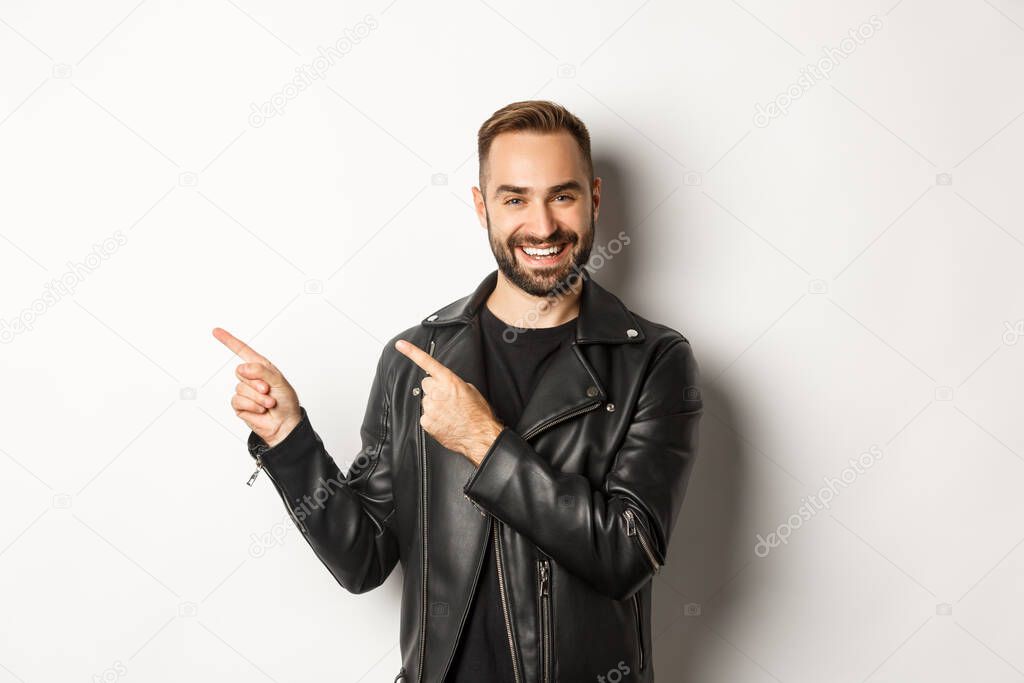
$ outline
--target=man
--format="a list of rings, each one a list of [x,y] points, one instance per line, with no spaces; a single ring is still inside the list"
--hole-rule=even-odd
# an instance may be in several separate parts
[[[473,188],[475,208],[498,265],[470,294],[445,306],[390,340],[379,358],[361,430],[362,449],[345,476],[329,456],[291,386],[272,363],[219,327],[213,334],[242,358],[232,408],[250,427],[249,449],[258,467],[268,473],[300,531],[333,576],[350,592],[363,593],[383,583],[399,560],[404,570],[400,638],[403,667],[396,679],[424,683],[448,681],[577,682],[653,681],[651,638],[652,575],[662,566],[695,459],[701,406],[696,362],[689,341],[679,332],[636,315],[584,271],[593,248],[602,180],[594,177],[587,129],[575,116],[551,101],[515,102],[495,112],[479,131],[480,186]]]

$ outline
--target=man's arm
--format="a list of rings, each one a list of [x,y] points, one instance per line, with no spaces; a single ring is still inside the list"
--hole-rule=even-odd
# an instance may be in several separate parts
[[[329,571],[344,588],[355,594],[366,592],[382,584],[390,574],[399,559],[398,540],[387,522],[394,509],[392,482],[393,451],[391,403],[384,363],[386,348],[378,362],[360,431],[362,447],[345,476],[341,472],[316,433],[304,408],[301,421],[282,441],[270,449],[255,432],[250,434],[248,445],[250,453],[270,477],[301,533]]]
[[[259,466],[249,483],[265,469],[299,530],[329,571],[344,588],[354,593],[363,593],[383,583],[399,559],[397,540],[387,521],[394,510],[392,490],[393,451],[390,380],[385,359],[390,352],[390,344],[382,351],[376,368],[361,428],[362,449],[344,476],[313,429],[307,411],[299,405],[298,395],[280,371],[267,359],[222,328],[214,328],[213,335],[246,362],[235,369],[240,382],[231,403],[236,413],[251,429],[247,448]]]
[[[515,431],[505,426],[463,489],[465,494],[482,508],[532,541],[545,553],[600,592],[616,599],[626,598],[647,582],[665,561],[670,538],[685,492],[697,451],[698,425],[703,408],[698,388],[698,367],[689,342],[681,337],[664,349],[652,364],[638,400],[633,419],[602,487],[595,490],[585,476],[563,472],[551,466]]]

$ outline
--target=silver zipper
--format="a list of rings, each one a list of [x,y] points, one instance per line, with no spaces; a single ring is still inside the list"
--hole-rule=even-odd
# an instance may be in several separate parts
[[[641,547],[647,556],[653,568],[654,574],[659,571],[660,565],[656,557],[651,548],[650,543],[640,524],[637,523],[635,512],[627,506],[623,513],[627,523],[627,535],[636,537]]]
[[[597,400],[581,408],[573,411],[567,414],[550,421],[541,424],[523,434],[522,439],[527,439],[543,430],[582,413],[587,412],[599,406],[603,401]]]
[[[422,595],[420,643],[418,680],[422,683],[424,674],[426,627],[428,603],[427,586],[428,550],[427,489],[427,465],[426,442],[424,430],[421,423],[418,430],[420,440],[421,454],[422,482]],[[428,353],[432,357],[435,341],[431,340]],[[420,417],[423,413],[421,400],[420,409]]]
[[[639,670],[643,672],[644,666],[644,651],[643,632],[640,601],[640,592],[639,590],[634,593],[633,598],[634,608],[636,619],[636,628],[639,659]]]
[[[550,679],[551,645],[550,606],[550,561],[546,558],[538,560],[539,590],[541,605],[542,678],[542,683],[549,683]]]
[[[502,547],[499,530],[500,523],[492,515],[492,527],[495,544],[497,569],[499,582],[499,589],[506,628],[510,650],[513,667],[514,679],[517,683],[521,682],[517,653],[515,645],[506,591],[502,557]]]
[[[263,467],[261,457],[258,453],[256,456],[256,470],[252,474],[248,480],[246,484],[250,487],[252,486],[260,471]]]

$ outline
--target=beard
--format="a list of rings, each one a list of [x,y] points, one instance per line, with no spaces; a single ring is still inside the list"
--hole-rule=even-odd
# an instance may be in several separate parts
[[[595,226],[594,211],[591,212],[589,230],[582,236],[559,227],[544,242],[566,243],[564,249],[571,250],[569,259],[560,264],[544,268],[529,268],[521,264],[515,252],[519,245],[531,246],[531,240],[519,240],[505,244],[498,242],[493,235],[489,213],[485,208],[489,243],[499,269],[510,282],[528,294],[538,297],[556,296],[568,289],[573,275],[582,270],[589,259],[595,237]]]

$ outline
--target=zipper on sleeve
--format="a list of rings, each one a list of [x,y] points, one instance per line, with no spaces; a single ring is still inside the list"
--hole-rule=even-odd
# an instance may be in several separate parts
[[[256,470],[252,474],[248,480],[246,484],[250,487],[252,486],[259,473],[263,467],[263,463],[260,454],[257,453],[256,458]]]
[[[657,573],[660,569],[660,565],[655,554],[652,549],[652,545],[646,534],[642,525],[637,520],[636,514],[633,509],[627,506],[623,513],[626,521],[627,529],[627,535],[635,537],[651,564],[654,572]]]
[[[261,438],[254,448],[254,452],[253,454],[256,460],[256,468],[248,480],[247,485],[251,487],[264,465],[262,457],[270,448]]]

